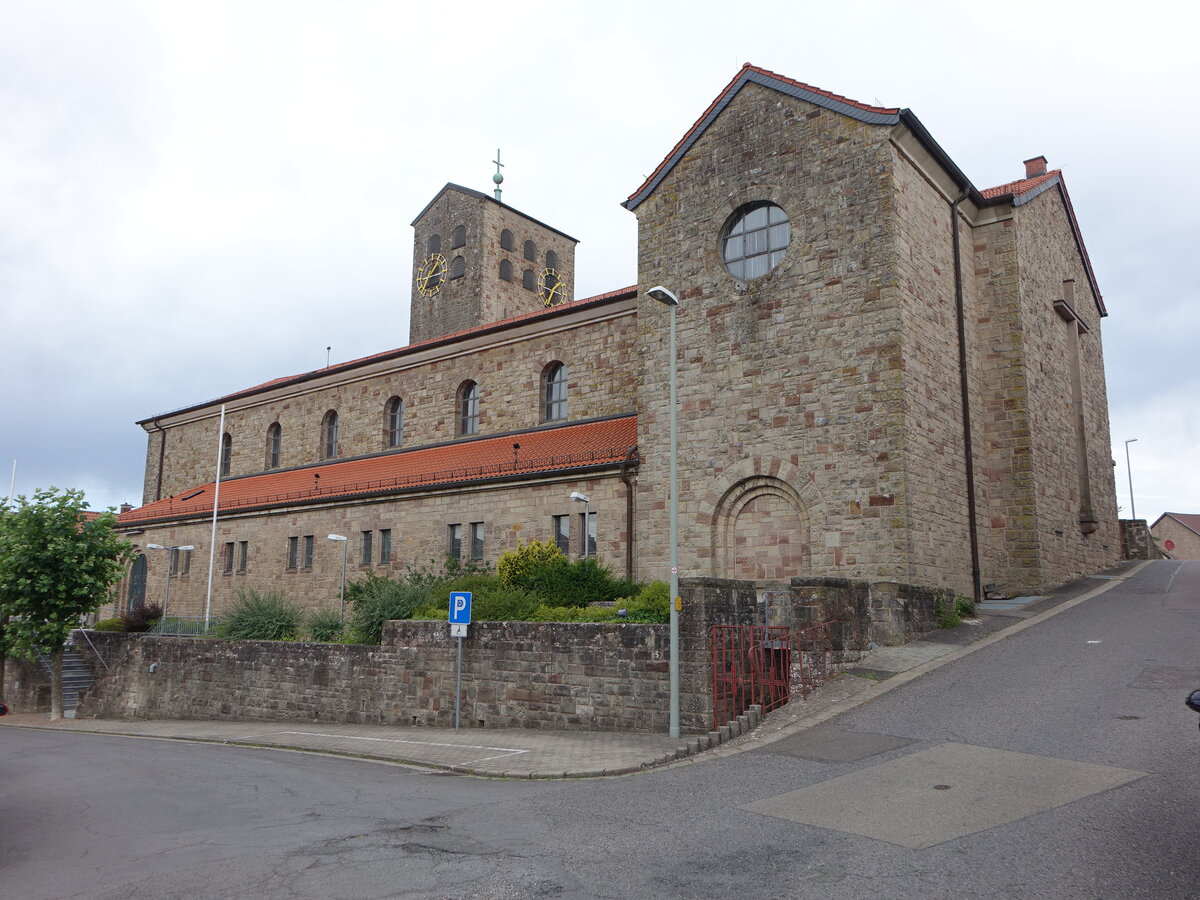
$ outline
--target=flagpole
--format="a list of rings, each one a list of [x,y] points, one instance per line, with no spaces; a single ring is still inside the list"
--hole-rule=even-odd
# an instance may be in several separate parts
[[[226,407],[222,403],[217,439],[216,475],[214,482],[214,494],[210,546],[210,553],[207,594],[205,608],[205,633],[207,634],[210,622],[212,591],[215,560],[215,553],[217,530],[217,523],[220,487],[224,429]]]

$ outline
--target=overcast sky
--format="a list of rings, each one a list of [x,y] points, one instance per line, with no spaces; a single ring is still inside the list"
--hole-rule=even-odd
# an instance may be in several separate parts
[[[1164,511],[1200,513],[1200,379],[1196,263],[1200,191],[1194,172],[1200,19],[1194,3],[854,2],[538,2],[423,4],[392,2],[68,2],[0,0],[0,385],[0,501],[7,493],[14,459],[17,494],[52,485],[83,488],[94,508],[141,500],[146,436],[134,421],[289,374],[344,360],[407,344],[413,218],[448,180],[488,192],[497,147],[505,164],[504,202],[578,237],[576,297],[600,293],[636,282],[636,218],[620,206],[746,61],[866,103],[911,108],[979,189],[1023,176],[1022,159],[1042,154],[1062,168],[1109,312],[1103,329],[1119,504],[1130,514],[1124,440],[1131,437],[1136,512],[1152,521]]]

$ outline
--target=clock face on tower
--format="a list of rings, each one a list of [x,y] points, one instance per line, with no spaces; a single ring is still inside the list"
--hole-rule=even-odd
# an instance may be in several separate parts
[[[539,281],[539,292],[545,306],[550,307],[566,302],[565,288],[561,279],[556,270],[547,267],[541,274]]]
[[[441,289],[446,280],[448,273],[448,268],[446,260],[440,253],[432,253],[423,260],[418,268],[416,275],[416,288],[422,296],[431,297],[437,294]]]

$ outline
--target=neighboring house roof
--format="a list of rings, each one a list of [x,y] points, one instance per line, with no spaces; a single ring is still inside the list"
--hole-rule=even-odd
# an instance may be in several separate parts
[[[295,384],[336,373],[349,371],[367,364],[405,356],[441,344],[448,344],[469,337],[523,324],[540,319],[564,315],[583,307],[608,303],[637,296],[637,285],[627,287],[552,307],[519,315],[360,358],[295,375],[281,377],[217,398],[139,420],[136,424],[144,426],[163,418],[255,395],[281,386]]]
[[[556,472],[612,466],[626,459],[637,444],[637,418],[633,414],[601,420],[490,437],[461,440],[439,445],[348,460],[319,463],[305,467],[223,480],[219,490],[218,512],[237,512],[263,508],[326,502],[344,497],[394,494],[407,490],[438,488],[451,485]],[[119,515],[119,527],[128,528],[155,521],[212,515],[214,483],[210,482]]]
[[[1187,529],[1200,536],[1200,514],[1185,514],[1165,512],[1150,526],[1151,530],[1159,526],[1162,521],[1167,518],[1172,519]]]
[[[910,109],[890,108],[869,105],[786,77],[746,63],[732,81],[727,85],[654,171],[622,205],[632,211],[646,200],[746,84],[758,84],[868,124],[893,125],[903,122],[975,204],[981,207],[1009,202],[1016,206],[1029,201],[1048,188],[1059,185],[1074,236],[1101,316],[1107,313],[1073,209],[1059,170],[981,191],[977,189],[932,136]]]

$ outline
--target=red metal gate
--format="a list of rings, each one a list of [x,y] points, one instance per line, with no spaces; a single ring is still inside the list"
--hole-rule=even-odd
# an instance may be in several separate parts
[[[760,704],[764,713],[788,702],[791,666],[790,630],[784,626],[746,626],[716,625],[712,627],[714,729],[731,721],[755,704]]]

